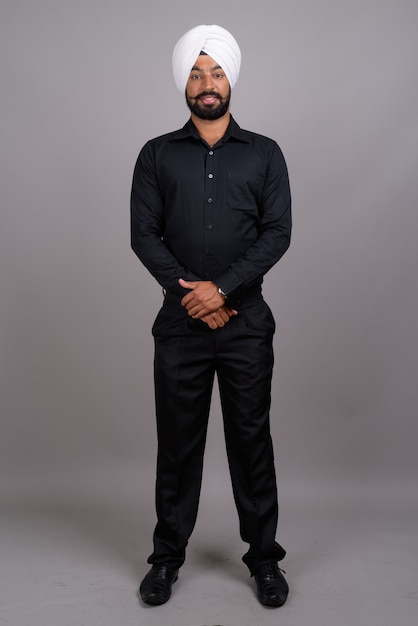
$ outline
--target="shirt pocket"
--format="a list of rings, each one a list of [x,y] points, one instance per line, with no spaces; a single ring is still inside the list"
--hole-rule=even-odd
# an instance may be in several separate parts
[[[248,175],[242,172],[229,172],[227,182],[227,200],[228,206],[232,209],[253,212],[258,214],[262,195],[263,183],[263,177],[257,174]]]

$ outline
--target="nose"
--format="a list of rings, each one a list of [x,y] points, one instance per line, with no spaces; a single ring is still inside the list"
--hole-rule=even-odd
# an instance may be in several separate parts
[[[211,73],[205,73],[204,76],[203,82],[203,86],[205,91],[212,91],[214,88],[214,81]]]

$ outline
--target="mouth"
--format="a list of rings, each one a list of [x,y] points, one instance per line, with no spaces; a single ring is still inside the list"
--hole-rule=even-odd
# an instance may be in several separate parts
[[[219,101],[221,101],[221,97],[216,94],[202,94],[199,96],[197,96],[196,100],[199,100],[202,104],[206,106],[210,106],[217,103]]]

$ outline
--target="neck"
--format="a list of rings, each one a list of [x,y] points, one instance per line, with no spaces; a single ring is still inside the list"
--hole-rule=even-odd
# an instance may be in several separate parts
[[[224,135],[229,125],[231,116],[229,110],[223,117],[216,120],[203,120],[192,113],[191,116],[192,121],[202,139],[203,139],[211,146],[215,145]]]

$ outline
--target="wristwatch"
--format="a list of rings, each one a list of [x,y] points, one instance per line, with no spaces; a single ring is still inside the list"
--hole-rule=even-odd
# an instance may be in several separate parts
[[[227,294],[223,291],[221,287],[218,287],[218,293],[226,299],[227,298]]]

